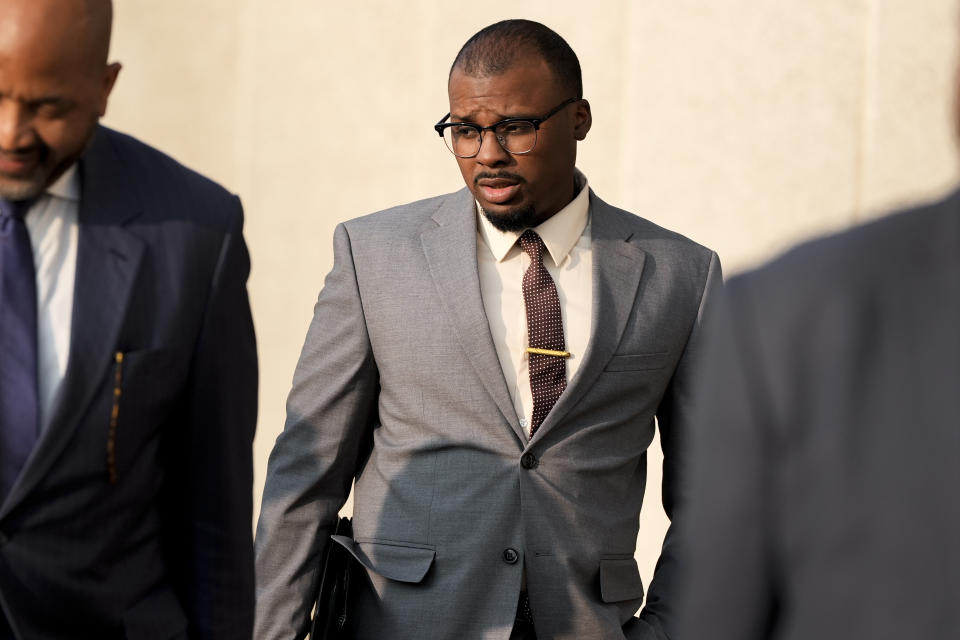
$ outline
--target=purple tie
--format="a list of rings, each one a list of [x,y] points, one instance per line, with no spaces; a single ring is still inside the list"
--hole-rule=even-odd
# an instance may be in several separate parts
[[[526,310],[529,347],[556,353],[552,356],[540,353],[529,353],[529,378],[534,403],[530,433],[531,438],[566,387],[566,363],[564,357],[555,354],[565,353],[561,311],[557,290],[554,282],[544,266],[542,257],[545,246],[541,237],[534,230],[526,230],[519,239],[521,248],[532,260],[523,277],[522,286]]]
[[[0,198],[0,500],[5,499],[33,448],[38,436],[37,304],[34,261],[29,235],[24,219],[30,205],[30,201],[11,201]]]

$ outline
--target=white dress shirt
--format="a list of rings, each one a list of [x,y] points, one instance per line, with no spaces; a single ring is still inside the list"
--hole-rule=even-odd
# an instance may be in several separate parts
[[[38,338],[38,385],[39,413],[41,428],[45,428],[66,370],[70,343],[79,228],[78,217],[80,186],[76,165],[73,165],[34,202],[24,220],[30,236],[36,274]]]
[[[477,248],[478,269],[482,299],[496,350],[521,425],[528,431],[533,411],[533,399],[529,381],[528,341],[525,304],[522,289],[523,275],[531,261],[516,242],[523,232],[503,232],[493,227],[477,204],[478,225]],[[576,174],[578,193],[569,204],[534,229],[543,240],[549,254],[544,256],[544,265],[555,282],[560,303],[565,347],[572,355],[565,360],[568,385],[578,369],[589,341],[592,322],[592,256],[589,214],[589,190],[586,178],[578,170]]]

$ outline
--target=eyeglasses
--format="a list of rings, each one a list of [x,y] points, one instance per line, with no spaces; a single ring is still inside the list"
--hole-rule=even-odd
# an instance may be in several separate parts
[[[500,145],[511,154],[518,155],[526,154],[533,150],[537,142],[539,126],[545,121],[568,105],[581,100],[575,96],[563,102],[541,117],[525,118],[507,118],[487,127],[465,122],[446,122],[450,115],[446,115],[433,127],[444,140],[450,151],[460,158],[471,158],[476,156],[481,150],[483,131],[492,131]]]

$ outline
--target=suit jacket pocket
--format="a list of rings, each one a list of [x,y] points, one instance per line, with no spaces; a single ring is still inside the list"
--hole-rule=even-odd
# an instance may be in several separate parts
[[[111,380],[114,386],[114,392],[119,399],[121,413],[120,420],[124,418],[133,418],[137,421],[145,419],[153,419],[168,412],[170,407],[170,401],[178,394],[182,384],[182,375],[178,370],[178,351],[171,348],[131,351],[122,354],[122,360],[115,363],[114,376]]]
[[[175,408],[175,400],[182,385],[182,376],[178,370],[178,351],[172,348],[116,352],[109,383],[112,406],[109,416],[105,416],[106,442],[106,461],[109,481],[114,484],[123,481],[131,468],[139,463],[147,447],[156,444],[158,430],[167,420]]]
[[[153,349],[142,349],[123,352],[123,366],[124,378],[143,384],[148,387],[154,387],[158,379],[162,382],[174,377],[176,371],[179,351],[171,346]]]
[[[332,540],[347,549],[356,560],[369,570],[386,578],[400,582],[415,583],[421,582],[432,565],[435,557],[434,547],[410,543],[367,540],[359,541],[343,536],[332,536]]]
[[[186,638],[187,618],[175,595],[167,589],[160,589],[152,593],[123,613],[123,622],[126,638],[141,640],[170,640],[176,638]]]
[[[667,366],[670,354],[666,352],[661,352],[657,353],[616,355],[612,357],[605,368],[606,372],[620,372],[635,371],[654,370],[663,368]]]
[[[618,556],[616,557],[605,557],[600,559],[600,584],[602,601],[609,603],[642,599],[644,595],[644,589],[635,558],[631,557]]]

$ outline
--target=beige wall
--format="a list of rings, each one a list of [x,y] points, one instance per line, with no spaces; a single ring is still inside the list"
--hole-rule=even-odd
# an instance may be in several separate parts
[[[601,197],[717,249],[729,273],[749,266],[803,237],[855,223],[891,205],[941,192],[952,183],[956,170],[950,112],[957,0],[730,0],[490,2],[476,6],[429,0],[398,2],[325,2],[321,0],[117,0],[113,57],[125,63],[105,122],[141,137],[242,195],[247,211],[246,236],[254,260],[250,288],[261,356],[261,410],[256,449],[256,502],[262,487],[267,455],[284,419],[283,404],[314,301],[331,262],[331,231],[337,222],[381,208],[460,188],[457,166],[430,127],[446,112],[445,77],[453,55],[473,31],[504,17],[539,19],[563,34],[580,56],[595,126],[581,148],[580,165]],[[658,504],[659,460],[654,460],[637,557],[649,579],[666,523]]]

